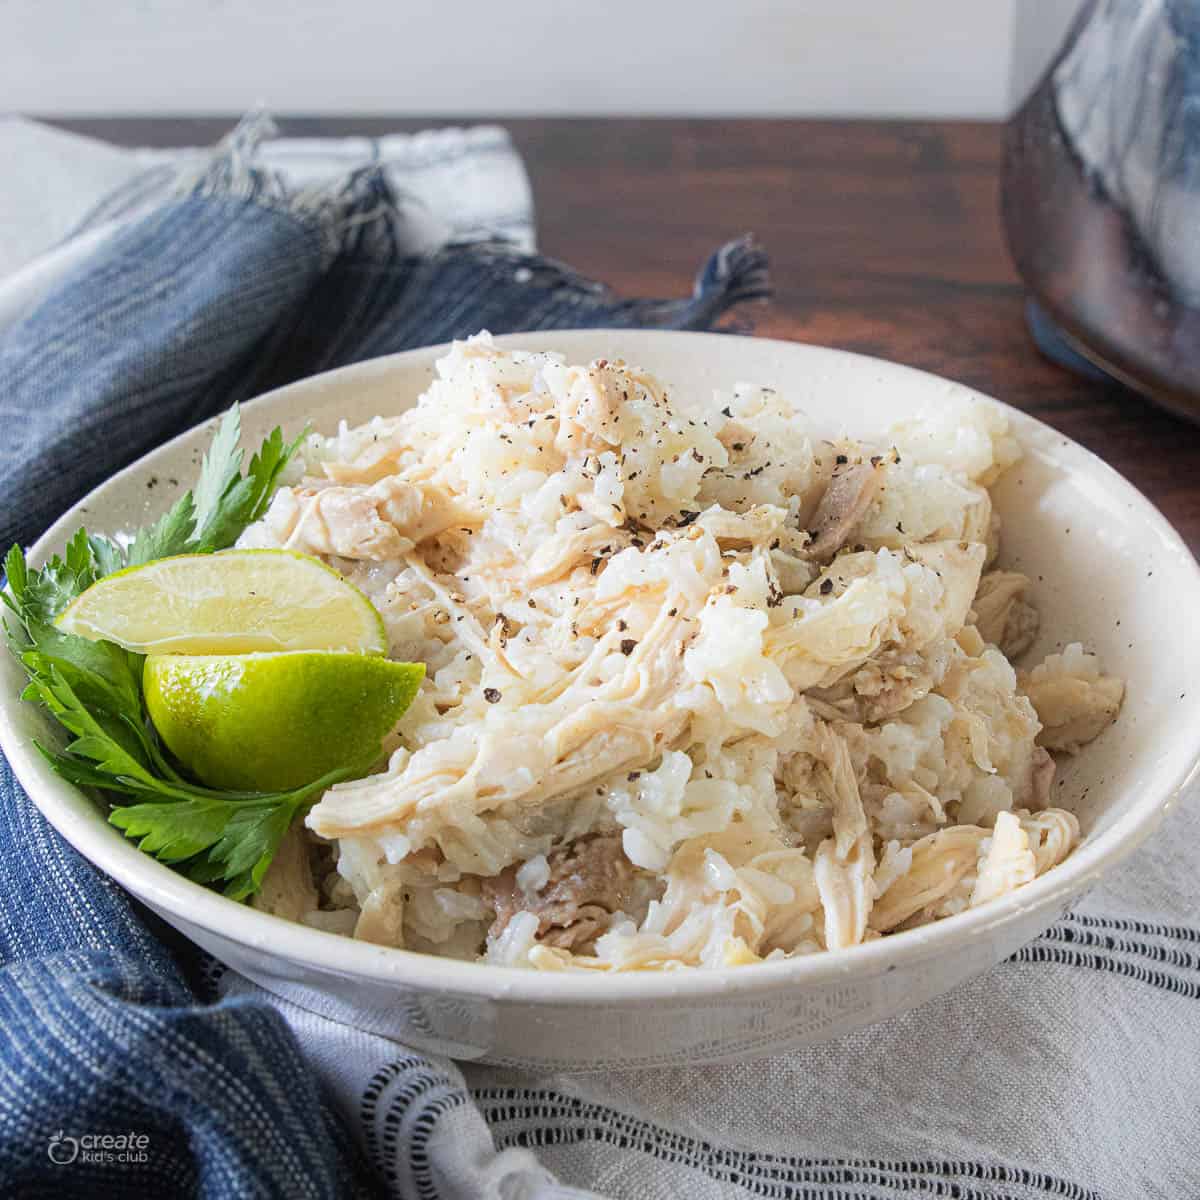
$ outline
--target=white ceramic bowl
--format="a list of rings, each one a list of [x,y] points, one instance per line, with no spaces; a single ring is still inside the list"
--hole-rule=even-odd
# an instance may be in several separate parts
[[[1007,412],[1026,454],[994,492],[1003,521],[1003,562],[1032,576],[1044,630],[1032,658],[1068,640],[1081,640],[1128,684],[1120,721],[1066,768],[1055,801],[1079,813],[1084,842],[1066,862],[1009,897],[949,919],[842,952],[726,970],[622,975],[550,974],[451,961],[355,942],[267,916],[196,886],[141,853],[108,824],[92,801],[50,772],[31,744],[47,723],[39,710],[18,700],[22,674],[7,654],[0,654],[0,740],[18,776],[41,811],[79,851],[197,943],[243,974],[304,1007],[421,1048],[464,1058],[568,1069],[710,1062],[739,1059],[819,1041],[910,1008],[984,970],[1042,932],[1097,879],[1150,835],[1193,772],[1200,749],[1200,687],[1194,679],[1197,634],[1188,615],[1200,612],[1200,568],[1174,531],[1146,499],[1096,457],[1049,428],[1009,408]],[[661,374],[680,396],[751,380],[786,390],[828,432],[868,433],[966,389],[942,379],[870,358],[796,344],[712,334],[586,331],[504,337],[504,345],[562,350],[574,361],[623,356]],[[293,432],[309,420],[321,431],[403,409],[427,386],[439,347],[383,358],[304,381],[256,400],[244,413],[247,441],[254,442],[278,422]],[[154,452],[98,489],[56,523],[33,550],[35,561],[60,547],[79,524],[110,532],[155,517],[174,497],[173,479],[187,487],[211,430],[201,426]]]

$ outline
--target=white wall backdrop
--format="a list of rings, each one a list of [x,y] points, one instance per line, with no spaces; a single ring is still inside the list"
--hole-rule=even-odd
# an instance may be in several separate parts
[[[1041,66],[1031,64],[1059,36],[1078,0],[627,0],[48,0],[0,0],[0,109],[51,115],[226,112],[262,103],[276,111],[345,113],[532,114],[730,114],[1000,117],[1007,114],[1017,85]]]

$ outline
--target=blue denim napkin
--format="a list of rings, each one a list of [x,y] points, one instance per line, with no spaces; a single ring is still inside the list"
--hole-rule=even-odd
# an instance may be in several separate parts
[[[560,265],[499,242],[450,246],[424,258],[404,253],[396,196],[382,171],[363,170],[320,199],[292,195],[226,148],[194,187],[116,234],[0,338],[0,544],[32,541],[68,504],[149,449],[236,401],[314,372],[475,332],[594,327],[710,328],[731,304],[766,294],[765,258],[748,238],[715,252],[686,300],[623,300]],[[0,1193],[13,1196],[210,1197],[372,1195],[383,1187],[302,1059],[294,1036],[275,1009],[247,997],[199,1003],[185,949],[168,950],[171,934],[71,849],[44,821],[0,759]]]

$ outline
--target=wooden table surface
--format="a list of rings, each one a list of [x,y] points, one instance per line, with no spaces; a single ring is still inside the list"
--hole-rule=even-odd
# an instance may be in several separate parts
[[[770,254],[776,295],[769,305],[740,310],[759,335],[812,342],[876,355],[947,375],[1032,413],[1101,455],[1157,503],[1192,546],[1200,551],[1200,430],[1158,411],[1121,387],[1084,381],[1044,360],[1031,343],[1022,320],[1023,293],[1008,256],[998,215],[1001,127],[982,123],[753,120],[522,119],[505,121],[529,168],[536,202],[540,249],[629,295],[673,296],[687,291],[694,271],[717,243],[747,230],[756,233]],[[63,120],[57,124],[128,145],[206,144],[230,127],[230,118],[144,119]],[[381,118],[288,118],[282,131],[297,136],[376,134],[446,122]]]

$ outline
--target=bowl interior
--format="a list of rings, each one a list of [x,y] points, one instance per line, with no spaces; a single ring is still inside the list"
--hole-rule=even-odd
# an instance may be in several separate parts
[[[1171,527],[1143,497],[1089,452],[1021,413],[1007,410],[1026,455],[993,492],[1003,523],[1001,564],[1031,575],[1042,631],[1026,662],[1070,641],[1081,641],[1128,683],[1125,707],[1119,722],[1061,771],[1054,802],[1079,813],[1085,844],[1070,860],[1011,899],[865,947],[874,958],[920,940],[929,951],[954,928],[1054,901],[1082,888],[1151,831],[1193,767],[1200,744],[1200,686],[1189,678],[1197,654],[1186,613],[1200,609],[1200,569]],[[500,341],[528,348],[561,350],[573,360],[623,356],[658,373],[676,393],[701,395],[744,381],[771,385],[792,395],[824,433],[877,434],[891,423],[970,392],[957,384],[881,361],[813,347],[733,336],[615,331],[515,335]],[[351,970],[410,971],[417,956],[337,939],[239,909],[187,883],[135,851],[83,796],[52,775],[31,751],[31,740],[44,729],[43,716],[18,700],[21,674],[6,654],[0,656],[0,735],[24,785],[46,814],[87,856],[158,907],[232,929],[243,921],[246,940],[265,945],[278,935],[296,959],[334,955]],[[254,402],[243,411],[246,442],[253,445],[276,423],[292,434],[308,423],[323,432],[405,408],[427,387],[439,349],[433,348],[366,363],[295,384]],[[193,481],[211,429],[201,426],[155,452],[101,487],[63,517],[33,549],[36,560],[58,549],[79,524],[108,533],[152,520]],[[433,960],[460,982],[514,972]],[[697,974],[742,977],[782,967],[802,971],[816,968],[811,959],[741,971]],[[661,986],[644,978],[638,987]]]

